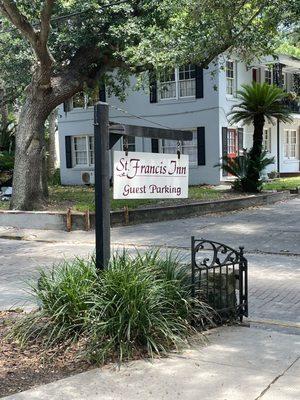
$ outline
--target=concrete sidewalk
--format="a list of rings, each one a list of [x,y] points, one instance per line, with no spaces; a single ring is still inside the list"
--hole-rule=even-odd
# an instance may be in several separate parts
[[[140,361],[134,362],[117,370],[112,366],[90,371],[30,390],[4,398],[8,400],[170,400],[178,399],[189,400],[300,400],[300,336],[271,331],[263,329],[240,327],[224,327],[214,330],[208,337],[210,342],[206,345],[199,345],[180,354],[171,355],[170,358],[158,360],[152,362]]]

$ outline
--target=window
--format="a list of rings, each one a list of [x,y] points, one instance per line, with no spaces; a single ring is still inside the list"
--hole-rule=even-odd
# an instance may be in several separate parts
[[[72,141],[73,147],[73,166],[79,166],[77,165],[87,166],[94,165],[94,137],[85,135],[86,136],[74,136]]]
[[[285,130],[284,133],[284,156],[287,158],[291,159],[295,159],[299,157],[298,150],[298,144],[297,131],[295,130]]]
[[[160,80],[160,98],[163,99],[176,99],[177,97],[175,70],[171,71],[173,72],[165,72],[161,75]]]
[[[265,71],[265,82],[270,85],[272,84],[272,70],[270,68],[266,68]]]
[[[195,66],[190,64],[179,68],[179,97],[190,97],[195,95],[196,86],[195,83],[195,72],[196,74]]]
[[[284,73],[281,74],[281,80],[282,88],[285,92],[287,88],[286,81],[286,74]]]
[[[124,145],[127,138],[128,150],[129,152],[133,152],[136,151],[136,147],[135,136],[123,136],[123,146],[122,146],[124,149]]]
[[[235,74],[234,69],[235,65],[233,61],[226,61],[226,93],[229,95],[234,95],[235,87]]]
[[[189,164],[193,164],[193,165],[197,164],[197,136],[196,132],[193,132],[193,137],[192,141],[180,141],[179,140],[180,144],[179,148],[181,153],[184,154],[189,155]],[[178,142],[173,140],[167,140],[163,139],[162,142],[162,152],[168,154],[177,154],[178,146]]]
[[[88,137],[89,147],[89,163],[90,165],[94,165],[94,136],[90,136]]]
[[[189,164],[192,164],[197,165],[197,135],[194,131],[193,133],[193,137],[192,141],[183,141],[181,147],[183,155],[184,154],[189,155]]]
[[[167,71],[161,74],[160,79],[160,100],[171,99],[175,99],[195,96],[196,88],[196,79],[195,81],[196,70],[194,65],[189,64],[178,68],[176,68],[171,71]]]
[[[228,129],[227,140],[227,150],[228,154],[236,155],[238,152],[238,137],[236,129]]]
[[[271,128],[266,128],[268,129],[264,129],[263,136],[263,149],[269,152],[271,152]]]

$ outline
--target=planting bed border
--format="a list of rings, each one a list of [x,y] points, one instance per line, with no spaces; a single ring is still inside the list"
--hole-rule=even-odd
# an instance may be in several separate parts
[[[126,209],[123,211],[111,211],[111,226],[120,226],[124,225],[146,223],[198,216],[218,212],[226,212],[238,210],[249,207],[266,205],[291,198],[291,194],[288,190],[287,191],[274,192],[223,200],[190,203],[185,205],[180,205],[157,207],[141,208],[130,210]],[[72,212],[69,210],[66,214],[65,212],[1,210],[0,211],[0,226],[7,226],[24,229],[63,230],[87,230],[94,229],[95,221],[95,215],[92,213]]]

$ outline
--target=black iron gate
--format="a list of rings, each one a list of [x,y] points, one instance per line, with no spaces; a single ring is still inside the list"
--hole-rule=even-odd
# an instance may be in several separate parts
[[[238,251],[224,244],[204,239],[196,239],[192,236],[191,241],[192,261],[191,259],[192,275],[192,284],[193,296],[207,302],[218,314],[222,320],[235,319],[239,318],[241,322],[243,317],[248,315],[248,288],[247,261],[244,256],[243,247],[240,247]]]

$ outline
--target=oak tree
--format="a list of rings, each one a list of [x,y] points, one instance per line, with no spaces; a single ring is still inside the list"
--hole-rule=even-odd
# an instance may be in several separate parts
[[[25,90],[16,135],[16,145],[12,203],[11,207],[15,209],[30,210],[40,208],[45,201],[45,191],[43,186],[45,147],[45,122],[50,113],[60,104],[86,88],[95,88],[103,78],[117,94],[126,86],[128,76],[134,73],[192,62],[205,67],[219,55],[224,52],[235,51],[244,59],[272,52],[278,27],[284,17],[289,1],[285,0],[238,0],[234,2],[227,0],[72,0],[42,0],[33,2],[29,0],[0,0],[1,31],[0,36],[0,52],[11,53],[20,64],[25,60],[22,76],[29,77],[27,85],[27,78],[19,84],[18,89]],[[13,50],[16,46],[9,46],[10,39],[19,45],[19,51]],[[6,70],[5,84],[9,82],[11,72]],[[10,38],[3,44],[2,39],[8,36]]]

